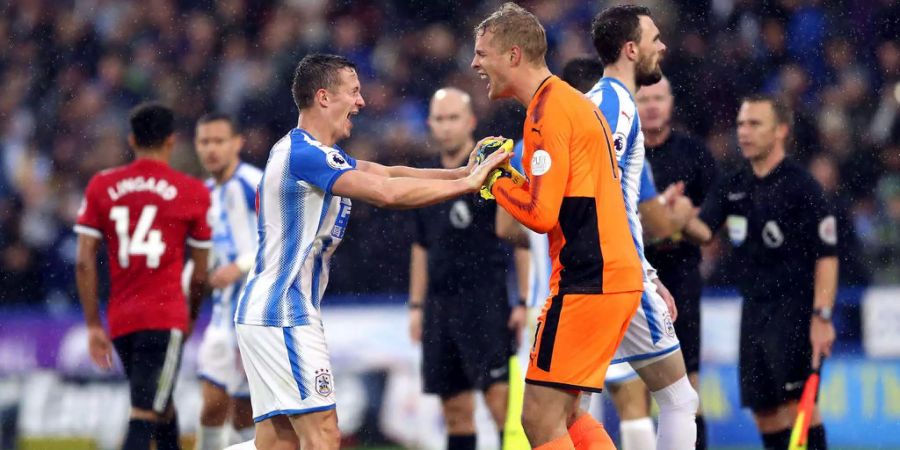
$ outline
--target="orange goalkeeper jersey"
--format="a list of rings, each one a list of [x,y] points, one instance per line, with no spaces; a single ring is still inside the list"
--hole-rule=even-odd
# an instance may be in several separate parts
[[[642,267],[629,230],[610,128],[599,110],[578,91],[557,77],[551,76],[543,82],[529,104],[523,130],[524,145],[522,162],[529,182],[520,187],[507,178],[501,178],[493,186],[492,191],[498,203],[520,222],[536,232],[548,234],[552,264],[550,295],[572,293],[591,294],[642,291]]]

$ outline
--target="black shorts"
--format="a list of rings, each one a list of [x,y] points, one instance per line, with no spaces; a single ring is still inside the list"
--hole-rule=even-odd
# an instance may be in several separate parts
[[[753,410],[769,409],[801,397],[804,383],[811,371],[811,358],[810,327],[812,298],[761,303],[745,300],[742,314],[740,342],[739,374],[742,405]]]
[[[486,390],[496,382],[508,382],[509,357],[515,353],[515,336],[507,327],[510,310],[508,306],[498,307],[450,298],[445,299],[429,298],[424,310],[422,344],[423,356],[422,367],[424,391],[446,398],[468,390]]]
[[[701,306],[702,278],[698,267],[687,267],[689,268],[668,269],[659,272],[660,279],[674,297],[678,312],[674,327],[679,340],[686,367],[688,373],[698,372],[700,365],[701,339]]]
[[[145,410],[152,410],[160,414],[166,411],[171,401],[180,364],[183,345],[183,332],[174,328],[173,330],[145,330],[132,333],[114,339],[113,343],[122,362],[129,384],[132,407]]]

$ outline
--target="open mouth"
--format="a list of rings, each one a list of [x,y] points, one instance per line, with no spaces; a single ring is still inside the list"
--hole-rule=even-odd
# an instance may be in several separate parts
[[[480,79],[488,81],[486,86],[488,90],[490,90],[491,84],[489,76],[485,73],[483,72],[479,72],[479,75]]]

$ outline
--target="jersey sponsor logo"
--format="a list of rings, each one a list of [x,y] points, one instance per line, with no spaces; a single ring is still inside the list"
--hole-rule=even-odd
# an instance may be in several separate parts
[[[728,192],[727,197],[729,201],[739,201],[745,198],[747,193],[743,192],[737,192],[735,193],[729,193]]]
[[[154,177],[146,178],[140,176],[119,180],[114,187],[108,187],[107,192],[110,198],[114,201],[128,194],[138,192],[148,192],[155,193],[167,201],[173,200],[178,194],[177,188],[164,179],[157,180]]]
[[[748,225],[747,217],[732,215],[726,218],[726,225],[730,242],[735,246],[739,246],[746,240]]]
[[[540,149],[535,151],[532,157],[531,163],[532,175],[539,176],[546,174],[549,170],[552,164],[552,161],[549,153],[544,150]]]
[[[316,373],[315,382],[316,392],[320,395],[326,397],[333,393],[333,383],[332,376],[329,369],[320,369],[315,372]]]
[[[762,232],[762,237],[766,246],[770,248],[778,248],[784,243],[784,236],[777,223],[770,220],[764,226]]]
[[[341,198],[340,208],[336,218],[334,226],[331,233],[332,237],[339,239],[343,238],[352,208],[350,199],[345,198]]]
[[[449,215],[450,222],[453,227],[457,229],[466,229],[472,222],[473,216],[466,201],[462,200],[457,200],[451,207]]]
[[[620,161],[623,154],[626,149],[627,138],[625,134],[621,132],[616,132],[613,138],[613,143],[615,150],[617,162],[619,159]]]
[[[818,231],[820,239],[825,243],[832,246],[837,244],[837,239],[836,219],[832,214],[822,219],[819,224]]]
[[[326,155],[326,159],[327,163],[331,168],[336,170],[347,169],[351,168],[350,164],[346,159],[339,151],[335,150],[330,150]]]

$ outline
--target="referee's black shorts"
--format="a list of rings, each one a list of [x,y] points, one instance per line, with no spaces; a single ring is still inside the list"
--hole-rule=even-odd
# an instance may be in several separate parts
[[[504,297],[500,306],[496,299],[480,302],[470,299],[429,297],[425,304],[423,321],[422,348],[423,353],[422,368],[424,392],[447,398],[464,391],[475,390],[484,391],[497,382],[508,382],[509,357],[515,353],[515,335],[507,326],[510,310]]]
[[[800,399],[806,378],[810,375],[812,353],[810,339],[811,305],[813,299],[799,296],[793,299],[768,300],[761,302],[745,298],[742,314],[740,344],[739,373],[742,405],[755,411],[773,408],[788,401]]]
[[[142,330],[115,338],[113,342],[124,368],[129,384],[132,407],[144,410],[151,410],[162,415],[167,409],[171,401],[181,360],[183,345],[183,334],[181,330],[173,329],[171,330]]]

